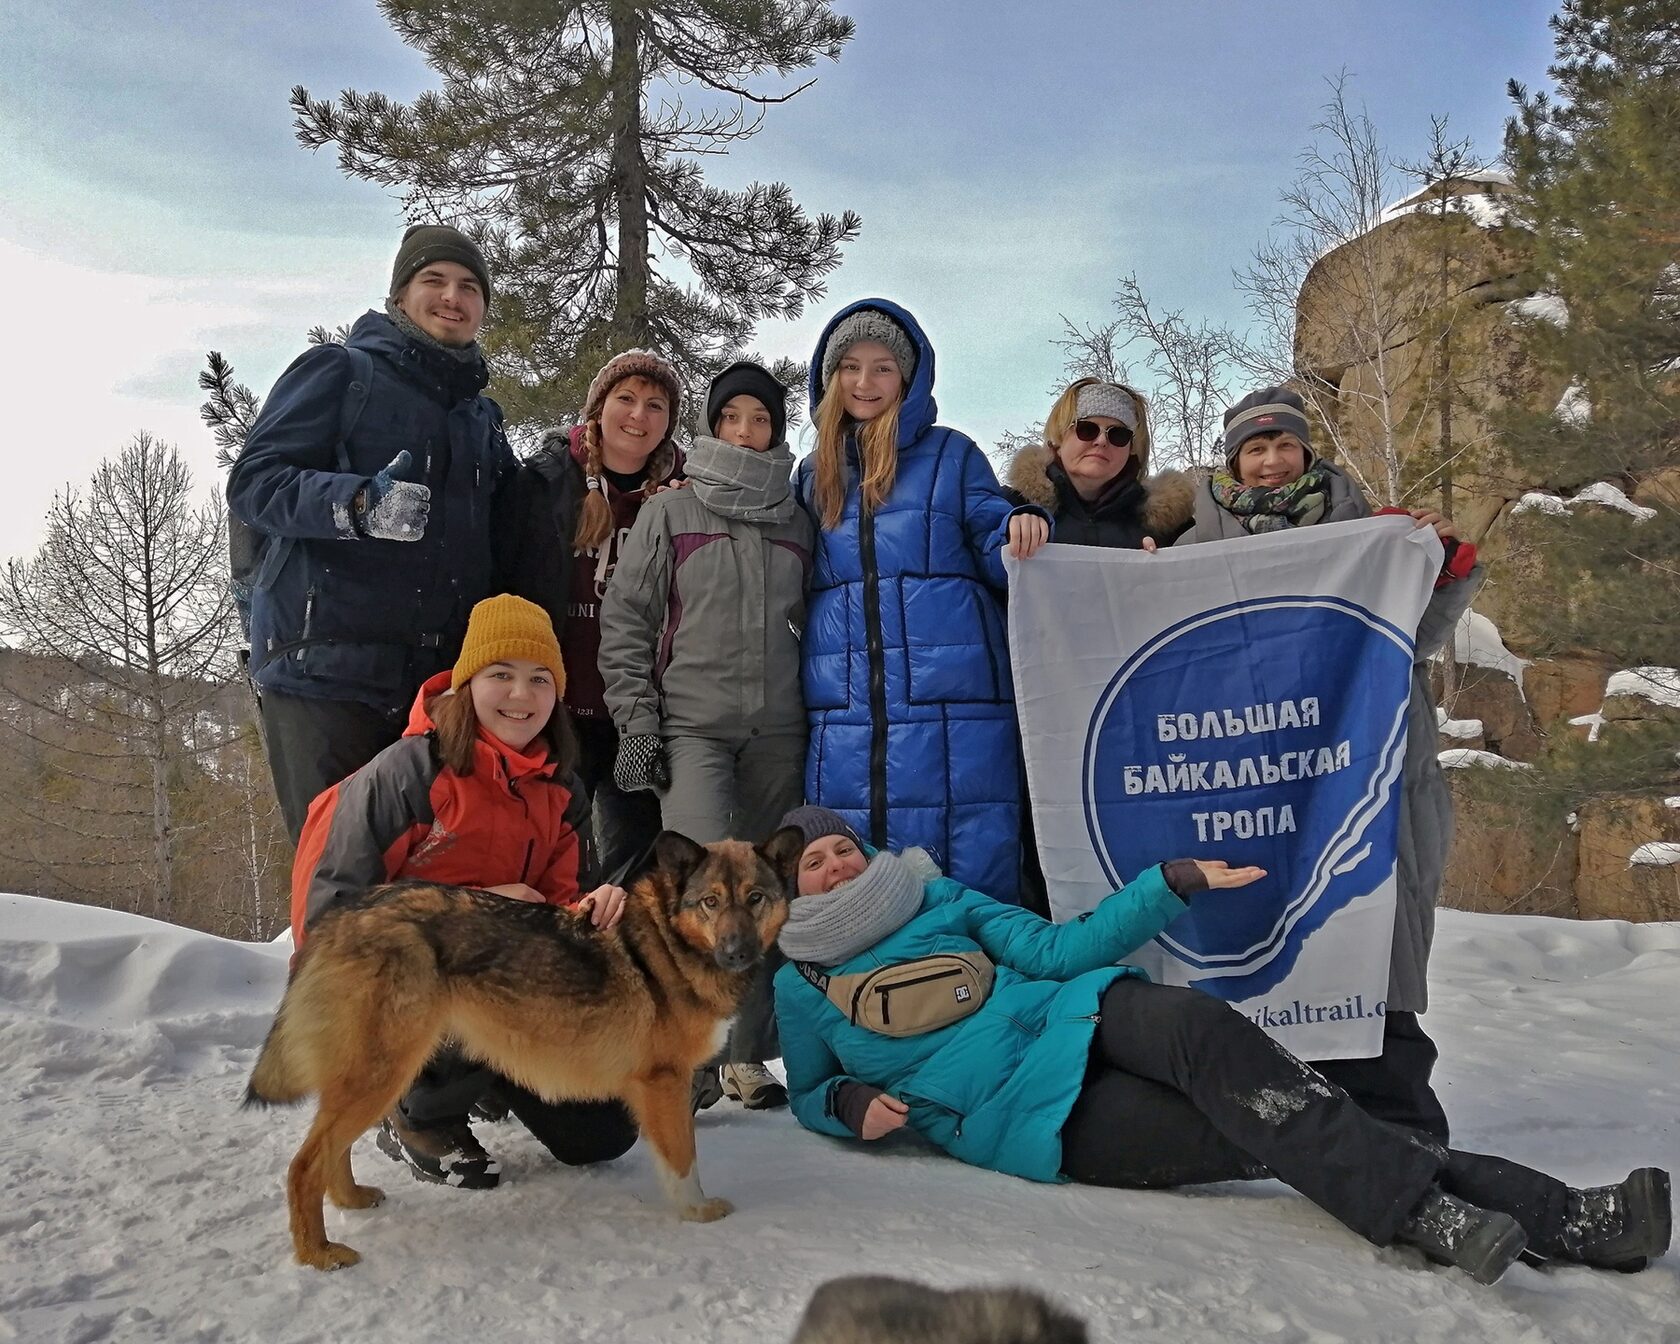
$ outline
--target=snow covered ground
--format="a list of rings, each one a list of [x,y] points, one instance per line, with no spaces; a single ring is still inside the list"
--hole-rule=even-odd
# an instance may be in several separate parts
[[[1517,1267],[1489,1290],[1400,1250],[1375,1250],[1275,1183],[1152,1194],[1041,1186],[968,1168],[906,1140],[862,1149],[801,1132],[786,1111],[750,1116],[726,1102],[701,1117],[701,1167],[707,1190],[735,1200],[737,1214],[711,1226],[680,1224],[666,1211],[644,1152],[586,1172],[557,1167],[516,1124],[480,1128],[503,1163],[504,1186],[487,1194],[420,1185],[362,1140],[357,1171],[391,1196],[381,1210],[327,1213],[328,1231],[364,1253],[362,1266],[327,1276],[291,1263],[280,1182],[308,1111],[241,1112],[236,1103],[284,980],[286,948],[230,943],[118,913],[0,895],[0,1340],[55,1341],[752,1341],[785,1341],[814,1286],[842,1272],[894,1272],[945,1285],[1010,1281],[1034,1284],[1087,1317],[1099,1341],[1496,1341],[1680,1341],[1680,1256],[1637,1276]],[[1680,927],[1441,913],[1429,1024],[1444,1048],[1439,1080],[1462,1147],[1506,1153],[1582,1184],[1619,1178],[1637,1164],[1680,1165]]]

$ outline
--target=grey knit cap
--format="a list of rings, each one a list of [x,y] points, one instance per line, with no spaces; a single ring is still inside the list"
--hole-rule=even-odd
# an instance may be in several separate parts
[[[493,297],[489,272],[481,251],[464,233],[447,225],[412,225],[405,231],[393,267],[389,295],[396,296],[414,275],[426,266],[441,261],[451,261],[466,267],[480,283],[487,307]]]
[[[885,346],[893,356],[906,383],[912,379],[917,363],[915,345],[906,329],[882,310],[862,307],[839,321],[831,331],[823,347],[821,363],[822,384],[826,389],[847,349],[860,342],[873,341]]]
[[[1138,409],[1133,394],[1123,387],[1112,383],[1093,383],[1080,389],[1076,402],[1076,418],[1100,416],[1117,420],[1135,433],[1138,427]]]
[[[1305,457],[1309,464],[1313,459],[1305,403],[1299,394],[1285,387],[1273,386],[1260,389],[1245,396],[1224,413],[1224,454],[1228,467],[1233,464],[1244,442],[1257,435],[1289,432],[1299,439],[1306,450]]]
[[[779,827],[797,827],[804,834],[804,845],[808,847],[815,840],[831,835],[842,835],[849,839],[861,849],[862,842],[858,834],[836,811],[817,805],[802,805],[787,812],[780,821]]]

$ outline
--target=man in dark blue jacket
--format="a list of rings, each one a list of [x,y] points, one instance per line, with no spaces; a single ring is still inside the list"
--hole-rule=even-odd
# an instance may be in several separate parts
[[[228,479],[229,507],[264,539],[251,584],[251,672],[259,692],[269,761],[283,813],[295,842],[314,796],[353,772],[399,736],[417,688],[428,676],[454,664],[472,605],[500,589],[491,547],[516,468],[496,403],[482,394],[489,375],[477,339],[492,293],[481,252],[462,232],[444,226],[413,226],[404,234],[383,313],[370,311],[356,321],[346,344],[313,345],[284,372],[264,404]]]

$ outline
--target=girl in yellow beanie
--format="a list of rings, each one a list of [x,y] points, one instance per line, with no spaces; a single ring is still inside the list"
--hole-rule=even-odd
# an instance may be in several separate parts
[[[387,881],[410,879],[478,888],[513,900],[573,906],[602,929],[615,925],[623,913],[625,892],[607,884],[583,894],[589,863],[587,799],[574,787],[577,750],[567,716],[558,707],[566,677],[553,626],[542,608],[513,595],[483,600],[473,608],[459,660],[421,686],[404,737],[312,803],[299,843],[292,884],[293,933],[300,946],[309,924],[330,906]],[[378,1133],[378,1146],[426,1180],[469,1188],[493,1187],[500,1171],[472,1134],[467,1115],[474,1108],[516,1115],[562,1160],[574,1164],[616,1158],[634,1142],[637,1131],[618,1101],[552,1104],[490,1071],[445,1051],[432,1061]]]

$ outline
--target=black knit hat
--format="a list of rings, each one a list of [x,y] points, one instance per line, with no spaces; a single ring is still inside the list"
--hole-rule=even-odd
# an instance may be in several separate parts
[[[1299,439],[1306,451],[1306,459],[1310,465],[1313,457],[1305,403],[1299,394],[1285,387],[1272,386],[1257,390],[1245,396],[1224,413],[1224,454],[1228,467],[1234,462],[1244,442],[1257,435],[1290,432]]]
[[[719,418],[725,405],[736,395],[749,395],[766,407],[771,419],[771,447],[782,444],[786,435],[786,389],[764,367],[749,361],[740,361],[726,368],[713,381],[707,393],[705,409],[706,433],[716,437]]]
[[[456,262],[471,271],[482,287],[486,306],[491,302],[492,290],[488,269],[480,249],[461,231],[447,225],[412,225],[405,232],[394,263],[389,294],[396,296],[415,274],[426,266],[441,261]]]
[[[778,827],[796,827],[803,833],[805,848],[816,840],[832,835],[842,835],[849,839],[861,849],[862,842],[857,832],[837,813],[830,809],[816,805],[803,805],[786,812]]]

